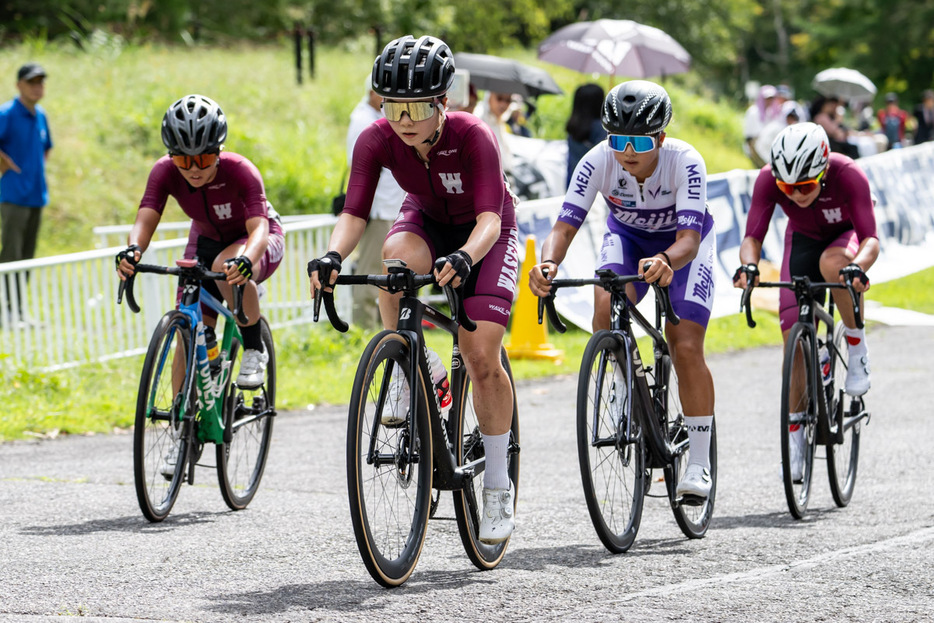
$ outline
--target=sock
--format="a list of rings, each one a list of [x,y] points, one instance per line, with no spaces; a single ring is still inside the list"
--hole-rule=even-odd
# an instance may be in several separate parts
[[[710,468],[710,443],[711,431],[714,415],[707,416],[685,417],[685,422],[688,432],[690,450],[689,455],[689,464],[698,464],[708,469]]]
[[[260,324],[257,322],[252,325],[239,327],[241,335],[243,339],[243,345],[244,349],[248,349],[257,350],[263,353],[264,349],[261,337],[261,331]]]
[[[846,339],[848,346],[848,351],[851,356],[862,356],[868,354],[868,349],[865,340],[865,329],[853,329],[846,327],[845,332]]]
[[[509,438],[509,432],[499,435],[489,435],[483,434],[483,440],[485,455],[484,487],[495,489],[509,489],[510,483],[507,467],[507,453]]]

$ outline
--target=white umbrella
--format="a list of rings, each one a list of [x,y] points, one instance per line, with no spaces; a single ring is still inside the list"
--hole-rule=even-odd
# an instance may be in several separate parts
[[[871,80],[857,70],[840,67],[827,69],[820,72],[813,78],[812,85],[815,90],[822,95],[840,97],[844,99],[868,99],[875,95],[877,90]]]
[[[539,59],[582,72],[625,76],[636,78],[645,78],[668,75],[687,71],[690,66],[691,56],[680,44],[662,30],[629,20],[616,20],[602,19],[591,22],[580,22],[566,26],[553,33],[539,45],[538,52]]]

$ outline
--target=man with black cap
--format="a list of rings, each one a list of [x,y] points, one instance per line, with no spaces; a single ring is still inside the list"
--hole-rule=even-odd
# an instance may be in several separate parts
[[[44,94],[45,69],[35,63],[27,63],[18,70],[16,84],[20,95],[0,106],[0,199],[0,222],[3,226],[0,241],[0,263],[33,258],[35,253],[42,209],[48,203],[48,192],[45,175],[45,161],[52,144],[47,119],[43,108],[38,105]],[[9,287],[14,284],[8,282],[7,292],[11,299]]]

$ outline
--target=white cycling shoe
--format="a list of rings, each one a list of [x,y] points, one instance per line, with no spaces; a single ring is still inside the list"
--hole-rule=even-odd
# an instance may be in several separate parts
[[[684,478],[679,482],[676,491],[676,497],[690,497],[700,501],[706,500],[709,496],[712,486],[712,479],[709,469],[699,464],[692,464],[688,465]]]
[[[500,543],[509,538],[515,529],[514,515],[515,493],[514,486],[511,481],[509,489],[501,489],[483,488],[483,509],[478,537],[481,542],[492,545]]]

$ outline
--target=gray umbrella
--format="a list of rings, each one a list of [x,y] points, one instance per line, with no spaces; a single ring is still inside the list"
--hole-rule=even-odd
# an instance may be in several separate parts
[[[876,94],[877,90],[871,80],[857,70],[839,67],[823,70],[814,77],[812,85],[818,93],[827,96],[841,97],[845,99],[870,99]]]
[[[457,69],[466,69],[470,75],[470,81],[476,88],[500,93],[517,94],[527,97],[533,97],[544,94],[563,94],[562,90],[555,82],[548,72],[543,69],[523,64],[514,60],[485,54],[457,53],[454,60]]]
[[[669,35],[659,29],[629,20],[614,20],[602,19],[591,22],[580,22],[566,26],[554,32],[539,45],[538,52],[539,59],[582,72],[625,76],[635,78],[646,78],[680,73],[689,70],[691,58],[689,53]]]

